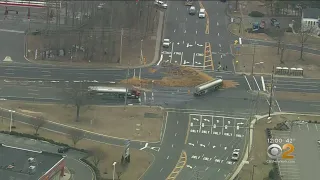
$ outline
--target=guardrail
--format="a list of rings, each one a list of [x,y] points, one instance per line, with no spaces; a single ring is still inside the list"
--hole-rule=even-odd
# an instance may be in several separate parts
[[[296,68],[280,67],[276,67],[275,70],[275,74],[278,75],[296,76],[303,76],[304,70],[301,68]]]

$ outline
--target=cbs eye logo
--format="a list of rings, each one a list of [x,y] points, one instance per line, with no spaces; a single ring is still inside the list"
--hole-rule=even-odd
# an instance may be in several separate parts
[[[268,156],[272,159],[282,158],[283,159],[293,159],[294,157],[295,156],[290,153],[293,153],[295,148],[294,147],[292,144],[285,144],[281,147],[280,145],[276,144],[272,144],[268,146],[267,151]]]

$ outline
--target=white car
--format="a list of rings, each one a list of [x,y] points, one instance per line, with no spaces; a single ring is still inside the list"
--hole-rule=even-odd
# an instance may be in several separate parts
[[[205,9],[201,8],[199,12],[199,13],[198,17],[201,18],[205,18]]]
[[[170,40],[168,39],[164,39],[163,42],[163,46],[164,48],[168,48],[170,45]]]
[[[167,9],[167,7],[168,5],[162,1],[156,0],[155,0],[154,4],[165,9]]]
[[[100,3],[97,7],[98,9],[102,9],[104,5],[104,3]]]
[[[240,154],[240,149],[234,149],[232,155],[231,160],[236,161],[238,161]]]

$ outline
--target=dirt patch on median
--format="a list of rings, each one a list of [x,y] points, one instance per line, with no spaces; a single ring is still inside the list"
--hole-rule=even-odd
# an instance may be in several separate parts
[[[153,85],[157,85],[171,87],[193,87],[206,82],[213,80],[214,78],[205,73],[189,67],[188,67],[177,66],[167,67],[164,73],[166,76],[159,80],[147,79],[142,79],[134,78],[128,79],[128,84],[130,84],[136,86],[140,86],[140,82],[142,87],[150,87],[153,83]],[[127,80],[123,80],[119,82],[127,85]],[[149,69],[150,72],[155,73],[156,70],[152,69]]]
[[[160,134],[164,118],[164,113],[161,108],[153,107],[143,107],[127,106],[127,108],[121,107],[95,106],[83,107],[80,111],[80,118],[79,122],[75,122],[76,110],[73,106],[61,104],[49,104],[31,103],[20,101],[3,101],[1,107],[2,107],[33,116],[43,116],[48,120],[56,122],[102,134],[122,138],[136,140],[156,142],[160,140]]]

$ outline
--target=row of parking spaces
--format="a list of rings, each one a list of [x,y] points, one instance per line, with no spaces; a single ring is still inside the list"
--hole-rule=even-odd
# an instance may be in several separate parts
[[[187,66],[203,68],[204,66],[204,54],[202,53],[192,53],[192,56],[190,56],[184,55],[184,52],[173,52],[163,51],[162,54],[163,54],[162,61],[164,63],[170,63],[179,64],[183,66]]]
[[[247,128],[247,120],[243,118],[230,117],[220,116],[207,115],[195,114],[191,114],[189,115],[190,121],[190,133],[213,135],[233,136],[242,138],[244,136],[243,132],[245,132]]]

